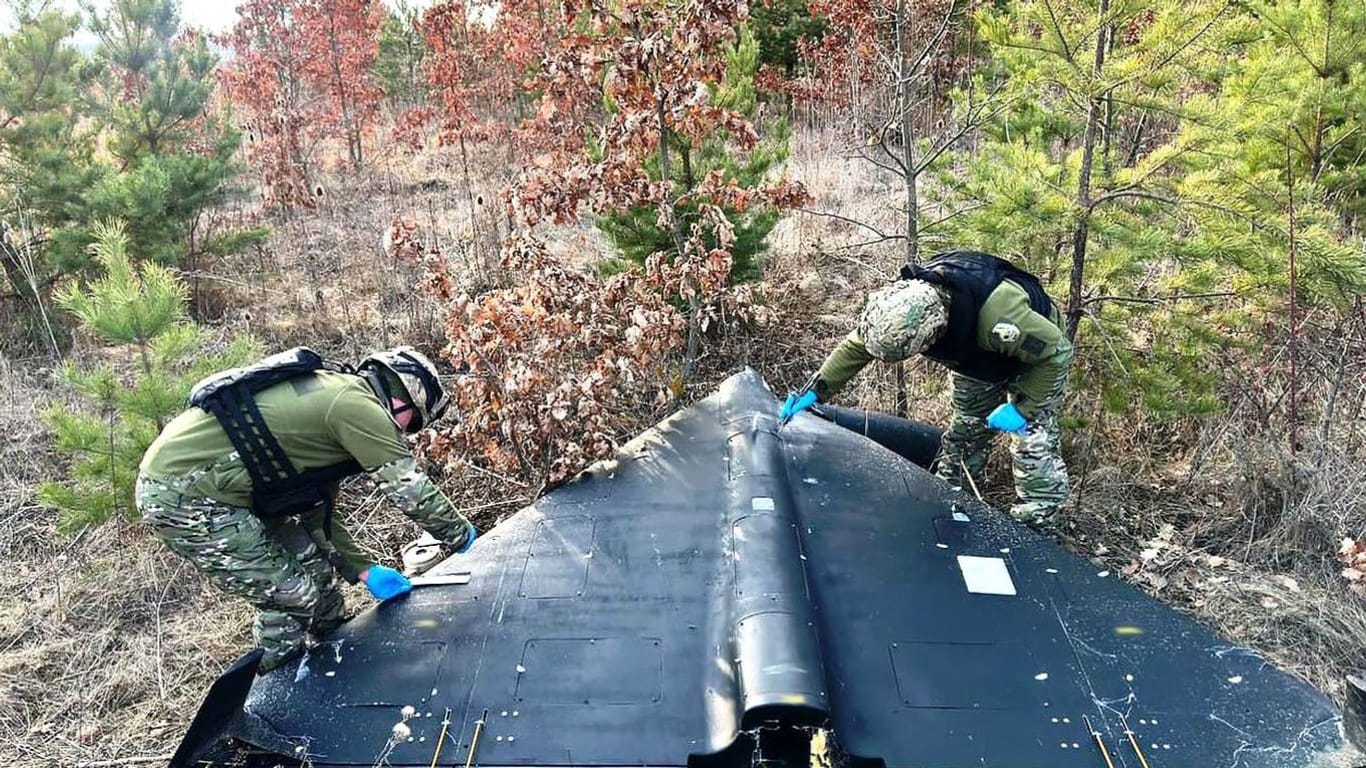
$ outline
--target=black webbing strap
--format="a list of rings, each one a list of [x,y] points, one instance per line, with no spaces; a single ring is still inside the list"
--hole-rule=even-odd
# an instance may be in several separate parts
[[[255,399],[256,393],[298,377],[324,370],[355,375],[351,366],[325,360],[311,349],[299,347],[262,360],[253,366],[222,372],[201,381],[190,395],[190,404],[202,408],[213,416],[223,429],[252,481],[251,506],[253,513],[266,518],[282,517],[306,513],[321,504],[325,510],[324,527],[326,536],[330,539],[334,511],[333,490],[342,479],[362,472],[363,468],[353,458],[329,466],[298,470],[271,431]]]
[[[330,542],[332,538],[332,524],[334,515],[335,503],[332,493],[325,491],[322,493],[324,509],[324,520],[323,527],[325,539]]]
[[[298,473],[272,433],[268,428],[251,392],[243,385],[237,385],[225,389],[206,403],[207,410],[213,414],[223,427],[252,480],[255,489],[268,494],[271,487],[280,482],[294,478]]]

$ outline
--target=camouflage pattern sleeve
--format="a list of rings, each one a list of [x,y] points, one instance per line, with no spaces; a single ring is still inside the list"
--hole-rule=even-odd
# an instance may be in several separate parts
[[[417,468],[415,459],[408,457],[387,462],[369,473],[385,494],[403,513],[441,541],[457,549],[463,546],[473,529],[468,521],[424,472]]]
[[[863,341],[857,331],[853,331],[828,355],[814,378],[813,385],[820,402],[827,402],[841,391],[847,383],[875,358],[867,351]]]
[[[1039,409],[1066,379],[1073,356],[1073,348],[1056,318],[1048,318],[1032,310],[1025,290],[1006,280],[995,290],[984,304],[979,317],[978,342],[981,347],[1021,361],[1026,365],[1016,384],[1016,407],[1026,419],[1032,420]]]

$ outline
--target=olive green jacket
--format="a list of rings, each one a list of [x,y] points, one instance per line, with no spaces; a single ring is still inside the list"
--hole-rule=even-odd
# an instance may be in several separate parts
[[[1007,279],[993,291],[981,308],[978,318],[977,342],[981,348],[1020,360],[1023,364],[1022,371],[1011,384],[1013,403],[1026,419],[1031,418],[1039,403],[1045,400],[1070,365],[1073,357],[1073,348],[1062,328],[1060,315],[1055,311],[1053,317],[1046,317],[1032,310],[1027,292]],[[816,396],[823,402],[837,395],[852,378],[873,360],[857,330],[848,335],[826,358],[815,379]]]
[[[461,543],[470,529],[466,520],[416,463],[404,438],[368,383],[359,376],[320,370],[311,376],[297,378],[256,393],[255,399],[264,421],[298,471],[324,467],[354,459],[376,482],[391,502],[437,537],[449,543]],[[215,416],[193,407],[171,421],[148,449],[140,465],[141,474],[158,479],[180,478],[195,473],[198,477],[185,492],[235,506],[250,507],[251,477]],[[331,542],[346,565],[341,569],[349,578],[371,563],[344,528],[333,522]],[[299,516],[304,526],[315,532],[323,525],[321,512]]]

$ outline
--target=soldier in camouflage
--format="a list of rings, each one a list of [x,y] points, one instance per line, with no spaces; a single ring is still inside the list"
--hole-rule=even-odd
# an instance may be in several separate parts
[[[1035,277],[992,255],[961,251],[942,254],[919,266],[907,265],[900,281],[870,294],[856,330],[837,346],[802,392],[790,396],[782,415],[787,419],[800,408],[832,398],[870,361],[898,362],[919,353],[945,365],[951,371],[953,412],[951,425],[944,435],[937,464],[938,476],[960,485],[965,472],[976,479],[988,460],[992,428],[1009,433],[1018,502],[1009,509],[1014,517],[1040,529],[1051,526],[1069,491],[1068,473],[1059,450],[1059,414],[1062,407],[1073,351],[1057,310]]]
[[[397,571],[372,563],[341,525],[325,519],[322,506],[297,516],[273,517],[253,508],[252,479],[219,420],[197,407],[174,418],[143,456],[135,490],[137,506],[160,540],[204,572],[216,586],[253,604],[259,611],[252,633],[263,654],[261,671],[277,667],[301,652],[308,635],[325,634],[347,618],[337,576],[351,583],[362,582],[380,599],[404,592],[411,586]],[[451,551],[467,551],[478,533],[417,465],[402,434],[420,429],[442,413],[447,401],[431,362],[409,347],[374,354],[361,363],[356,374],[321,369],[256,392],[255,402],[270,432],[299,472],[353,460],[374,479],[387,498]]]

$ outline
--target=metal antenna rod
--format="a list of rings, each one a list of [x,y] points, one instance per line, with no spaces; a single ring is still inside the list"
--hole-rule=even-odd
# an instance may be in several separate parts
[[[476,721],[470,746],[465,763],[464,768],[471,768],[473,763],[480,737],[488,715],[488,710],[485,708],[479,720]]]
[[[1124,715],[1120,713],[1120,718],[1126,735],[1131,746],[1141,765],[1141,768],[1151,768],[1139,745],[1136,739],[1133,731],[1130,727]]]
[[[1115,765],[1100,733],[1092,726],[1091,722],[1087,716],[1083,715],[1083,720],[1090,735],[1099,749],[1105,761],[1107,768],[1115,768]]]
[[[450,708],[446,708],[442,723],[442,726],[433,757],[430,764],[429,768],[436,768],[447,734],[450,722]]]

